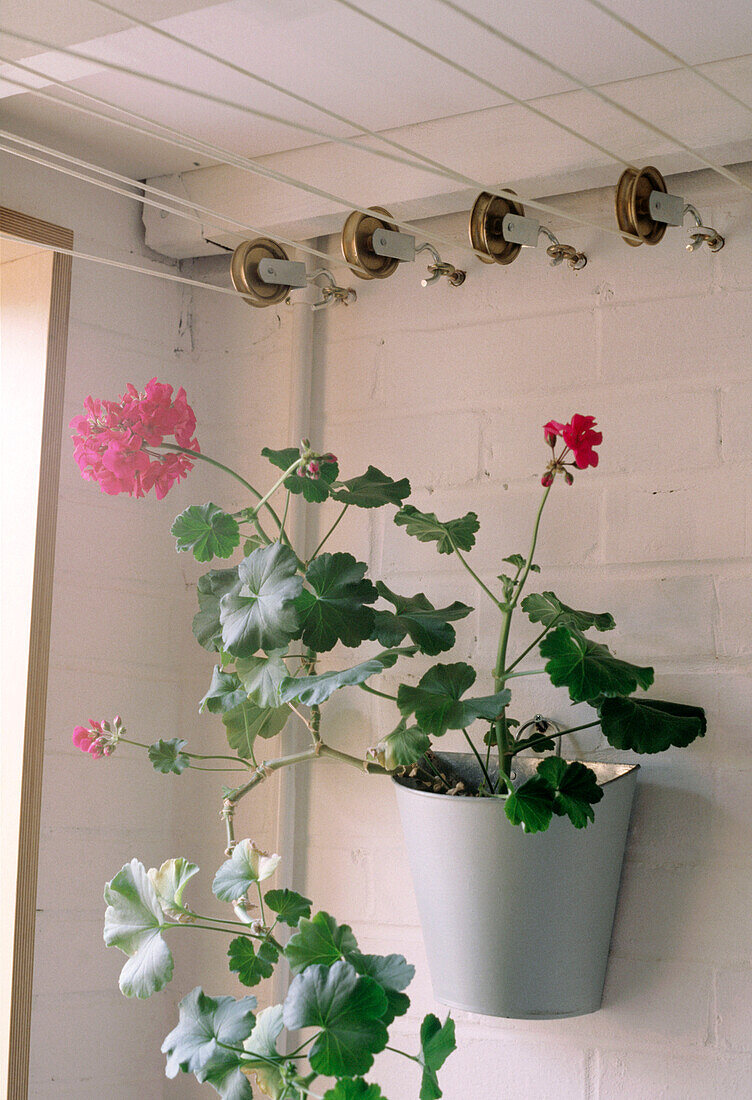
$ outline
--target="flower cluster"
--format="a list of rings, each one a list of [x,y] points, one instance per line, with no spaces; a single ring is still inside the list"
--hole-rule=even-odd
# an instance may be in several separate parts
[[[117,715],[112,723],[106,720],[98,720],[90,719],[89,728],[81,726],[75,727],[72,738],[73,744],[84,752],[96,759],[111,755],[125,730],[121,717]]]
[[[338,458],[331,453],[327,453],[322,455],[312,455],[297,471],[299,476],[315,480],[319,479],[321,475],[321,465],[336,463]]]
[[[552,485],[556,473],[563,473],[566,484],[571,485],[573,481],[573,474],[564,468],[569,465],[581,469],[598,465],[599,457],[594,448],[602,443],[603,437],[601,432],[595,431],[596,421],[594,417],[575,414],[569,423],[564,424],[551,420],[544,427],[544,439],[554,453],[558,437],[563,440],[564,448],[558,456],[552,453],[552,459],[541,479],[542,484],[546,487]],[[570,453],[573,460],[568,462],[564,461]]]
[[[89,396],[84,403],[85,413],[72,418],[70,426],[74,431],[74,456],[85,479],[97,482],[103,492],[112,495],[123,493],[141,498],[154,487],[157,499],[162,499],[173,485],[185,476],[193,466],[191,459],[183,453],[158,454],[150,449],[165,445],[166,437],[173,437],[177,446],[198,452],[200,448],[193,435],[196,425],[195,413],[187,402],[185,390],[181,387],[174,396],[172,386],[151,379],[140,393],[131,383],[118,401],[97,400]]]

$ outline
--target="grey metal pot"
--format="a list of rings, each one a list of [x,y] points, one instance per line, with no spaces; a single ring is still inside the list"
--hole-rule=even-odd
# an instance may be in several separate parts
[[[585,829],[575,829],[567,819],[555,817],[546,832],[528,835],[508,822],[501,799],[443,795],[416,789],[406,777],[394,780],[436,999],[452,1007],[492,1016],[526,1019],[553,1019],[593,1013],[600,1007],[629,819],[639,765],[588,763],[597,775],[605,795],[595,808],[595,821]],[[478,783],[477,763],[470,754],[437,754],[437,760],[451,761],[453,768]],[[516,759],[516,778],[520,783],[536,771],[537,760]]]

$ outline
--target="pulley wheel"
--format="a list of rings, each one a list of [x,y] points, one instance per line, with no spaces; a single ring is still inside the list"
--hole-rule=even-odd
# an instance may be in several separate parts
[[[243,296],[245,301],[253,307],[262,308],[282,302],[290,292],[291,286],[266,283],[259,275],[259,263],[264,259],[289,260],[287,253],[276,241],[266,238],[258,238],[241,243],[234,251],[231,262],[231,278],[234,286]]]
[[[620,178],[616,189],[615,204],[617,223],[621,231],[639,237],[639,242],[625,237],[626,244],[636,247],[643,243],[650,245],[658,244],[666,233],[667,223],[655,221],[650,213],[649,206],[650,195],[654,191],[667,192],[667,187],[663,176],[655,167],[647,166],[641,170],[627,168]]]
[[[521,251],[521,245],[506,241],[503,235],[503,219],[508,214],[524,216],[524,209],[522,205],[510,199],[483,192],[478,197],[470,214],[469,229],[470,240],[473,248],[482,255],[478,256],[484,263],[495,263],[507,265],[514,261]]]
[[[391,214],[384,208],[372,207],[369,214],[353,210],[346,220],[341,237],[341,249],[345,260],[354,267],[356,276],[367,280],[387,278],[393,274],[399,265],[399,259],[377,255],[373,247],[373,235],[376,230],[381,229],[396,232],[398,228],[390,222]]]

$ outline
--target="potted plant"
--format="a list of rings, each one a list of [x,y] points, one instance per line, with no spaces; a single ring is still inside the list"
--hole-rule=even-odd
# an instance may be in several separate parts
[[[600,437],[590,416],[545,426],[551,453],[529,552],[510,556],[496,593],[478,577],[466,558],[479,526],[474,512],[445,522],[406,503],[410,486],[370,466],[359,476],[341,481],[336,456],[313,451],[310,445],[261,452],[280,473],[262,493],[234,470],[200,452],[186,395],[152,380],[141,394],[131,386],[118,402],[86,401],[85,413],[73,420],[75,454],[83,474],[109,493],[162,496],[199,461],[210,462],[241,482],[251,497],[249,506],[231,515],[212,503],[186,508],[171,526],[179,550],[207,562],[243,554],[237,565],[211,569],[200,578],[193,635],[217,660],[201,709],[221,715],[230,748],[246,773],[239,784],[222,792],[228,859],[214,881],[215,894],[233,904],[236,918],[247,927],[236,971],[262,977],[284,955],[295,971],[296,938],[326,940],[324,958],[313,952],[291,985],[282,1020],[301,1027],[296,981],[312,970],[310,982],[322,996],[327,983],[374,981],[391,1006],[378,1018],[387,1023],[408,972],[392,955],[365,964],[347,933],[324,914],[309,920],[306,899],[291,898],[299,929],[286,947],[278,939],[279,897],[250,914],[248,892],[257,889],[263,857],[247,838],[236,843],[233,821],[237,803],[277,769],[330,759],[373,773],[394,775],[412,860],[436,993],[444,1000],[499,1015],[564,1015],[593,1009],[599,1000],[636,769],[564,761],[551,753],[562,733],[541,720],[520,727],[509,713],[512,680],[538,671],[598,715],[575,729],[598,725],[615,747],[650,753],[690,742],[705,731],[702,710],[634,695],[652,684],[652,669],[620,661],[587,633],[612,629],[611,615],[574,610],[549,592],[522,596],[530,576],[537,572],[534,555],[543,507],[557,478],[572,484],[572,469],[596,465]],[[500,614],[500,642],[488,694],[470,695],[477,673],[464,662],[434,664],[416,683],[401,683],[395,697],[372,686],[372,678],[419,653],[438,658],[455,645],[454,624],[473,610],[459,601],[437,609],[423,593],[405,596],[367,578],[367,566],[347,553],[328,553],[323,546],[350,508],[395,507],[395,521],[406,533],[458,558]],[[183,861],[170,861],[157,872],[128,864],[108,886],[107,940],[133,956],[128,966],[142,974],[142,943],[128,938],[128,917],[119,917],[120,895],[151,911],[151,938],[158,943],[164,921],[180,920]],[[328,743],[321,708],[334,693],[348,687],[384,695],[395,702],[399,717],[393,732],[360,756],[338,750]],[[569,950],[587,925],[581,914],[598,910],[598,961],[573,988],[555,968],[543,1001],[531,991],[531,965],[546,951]],[[340,508],[318,546],[307,559],[295,551],[285,524],[293,495],[316,507],[335,502]],[[440,1095],[434,1072],[453,1044],[452,1025],[428,1016],[423,1027],[421,1100]],[[182,738],[172,736],[145,747],[154,768],[181,775],[195,759]],[[309,746],[296,753],[260,760],[259,744],[278,735],[294,713],[308,730]],[[575,903],[537,938],[523,934],[532,914],[571,894],[560,891],[560,870],[580,887]],[[75,732],[80,748],[103,757],[127,739],[120,719]],[[509,657],[511,620],[517,608],[542,628],[534,644]],[[232,1087],[241,1089],[252,1035],[247,1018],[225,1052],[235,1058]],[[320,664],[338,643],[353,649],[377,641],[382,648],[345,667],[321,669]],[[433,752],[432,739],[462,729],[471,751],[453,757]],[[326,1064],[318,1059],[307,1074],[284,1078],[275,1095],[300,1096]],[[168,1071],[178,1066],[224,1088],[214,1072],[190,1057],[175,1056],[167,1038]],[[384,1037],[381,1030],[356,1066],[336,1064],[342,1078],[364,1073]],[[340,1081],[327,1100],[380,1094]],[[141,992],[126,979],[124,992],[143,995],[167,981],[164,970],[151,975]],[[534,671],[518,667],[536,645],[546,664]],[[476,927],[473,966],[461,951]],[[311,1038],[317,1051],[329,1043],[322,1030]],[[494,864],[512,859],[511,871],[496,872]],[[198,993],[184,1011],[195,1019]],[[514,945],[498,940],[502,923]],[[275,1073],[283,1056],[269,1053]],[[463,813],[483,816],[482,828]],[[518,903],[527,909],[523,916],[508,907]],[[536,989],[543,976],[532,970]],[[155,958],[167,960],[161,944]]]

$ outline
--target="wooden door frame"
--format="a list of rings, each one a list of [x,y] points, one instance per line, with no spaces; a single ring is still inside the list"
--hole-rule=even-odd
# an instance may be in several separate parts
[[[42,437],[35,550],[22,773],[9,1039],[8,1100],[26,1100],[28,1092],[35,928],[41,803],[55,550],[72,259],[57,252],[53,258],[42,429]],[[73,231],[0,206],[0,232],[48,247],[73,248]]]

